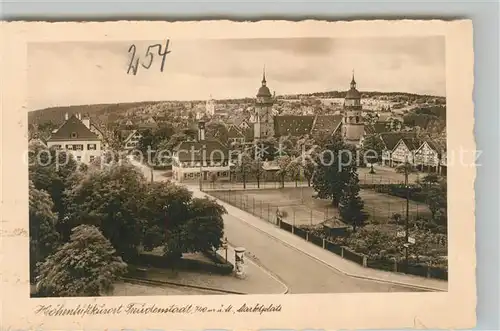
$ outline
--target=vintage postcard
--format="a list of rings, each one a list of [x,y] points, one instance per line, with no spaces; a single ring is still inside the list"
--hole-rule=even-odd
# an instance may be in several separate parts
[[[9,329],[63,330],[76,329],[288,329],[471,328],[475,326],[475,196],[476,150],[473,133],[473,46],[471,21],[369,21],[333,22],[308,20],[299,22],[275,21],[247,22],[215,21],[171,22],[98,22],[79,23],[11,22],[2,24],[2,285],[2,325]]]

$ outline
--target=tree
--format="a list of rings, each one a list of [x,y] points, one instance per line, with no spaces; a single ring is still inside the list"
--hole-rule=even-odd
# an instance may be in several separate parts
[[[325,144],[322,151],[316,159],[317,166],[313,180],[313,187],[318,194],[318,198],[328,199],[332,199],[332,205],[337,207],[346,185],[357,170],[355,162],[355,152],[353,148],[344,143],[342,139],[338,136],[332,136]]]
[[[48,148],[42,144],[34,142],[29,144],[29,179],[32,181],[35,188],[40,190],[44,190],[49,193],[54,205],[53,211],[57,213],[60,217],[64,215],[66,207],[63,199],[64,191],[69,187],[68,178],[77,170],[78,165],[72,154],[65,151],[52,148]]]
[[[434,173],[430,173],[428,174],[422,178],[421,182],[423,183],[426,188],[429,188],[433,186],[439,182],[439,176],[436,174]]]
[[[156,247],[164,246],[165,254],[174,260],[180,258],[183,253],[204,251],[219,247],[220,241],[223,236],[223,228],[222,215],[227,211],[213,200],[206,198],[202,199],[192,198],[192,193],[185,188],[166,182],[148,184],[147,193],[143,203],[143,215],[147,221],[144,239],[144,248],[149,251]]]
[[[125,259],[135,256],[138,247],[142,241],[144,222],[140,212],[145,192],[146,180],[142,173],[130,164],[114,164],[107,168],[94,170],[87,173],[81,181],[66,192],[66,200],[68,204],[68,211],[64,221],[67,231],[73,227],[82,224],[96,225]]]
[[[277,174],[278,175],[280,179],[281,187],[284,188],[285,178],[287,174],[287,170],[289,165],[291,161],[291,159],[289,156],[285,155],[286,156],[281,156],[277,158],[277,163],[279,167]]]
[[[261,146],[255,145],[255,153],[254,157],[251,161],[250,166],[250,171],[252,175],[254,175],[257,181],[257,187],[260,188],[260,183],[261,179],[265,172],[263,168],[262,167],[262,160],[263,156],[262,145]]]
[[[60,239],[59,234],[56,230],[57,214],[53,212],[53,203],[50,196],[46,191],[36,189],[31,180],[29,183],[29,207],[30,263],[30,279],[34,281],[36,273],[36,264],[45,260],[54,250],[58,245]]]
[[[300,179],[301,174],[302,170],[302,164],[301,164],[299,159],[293,159],[288,165],[286,169],[286,172],[289,176],[291,178],[295,181],[295,187],[297,187],[297,184]]]
[[[363,210],[364,206],[364,202],[359,195],[360,188],[359,187],[359,181],[357,173],[353,173],[349,181],[344,188],[339,204],[339,209],[340,215],[343,221],[348,224],[352,225],[354,233],[357,229],[357,228],[364,225],[367,218],[367,214]]]
[[[212,121],[206,124],[206,133],[207,137],[211,137],[216,139],[223,143],[223,144],[227,144],[228,140],[228,130],[226,126],[221,122],[216,121]]]
[[[375,173],[374,169],[373,164],[381,161],[382,157],[382,152],[385,146],[380,138],[376,135],[371,135],[366,137],[363,141],[363,157],[364,157],[363,161],[370,164],[370,173],[374,174]]]
[[[244,189],[246,189],[246,186],[247,176],[251,173],[252,169],[252,165],[254,161],[251,157],[247,152],[243,151],[238,155],[238,159],[235,168],[235,173],[242,177],[243,185]]]
[[[54,254],[49,256],[40,266],[39,281],[37,285],[38,291],[41,296],[50,297],[99,296],[113,292],[113,283],[126,272],[127,266],[120,257],[115,255],[116,251],[111,244],[95,226],[81,225],[72,230],[70,241],[59,248]]]

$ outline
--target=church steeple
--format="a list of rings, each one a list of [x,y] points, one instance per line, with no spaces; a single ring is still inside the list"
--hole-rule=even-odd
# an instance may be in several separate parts
[[[264,65],[263,71],[262,86],[266,86],[265,70],[265,66]]]
[[[352,71],[352,79],[350,85],[351,89],[355,89],[356,87],[356,82],[354,76],[354,68]]]

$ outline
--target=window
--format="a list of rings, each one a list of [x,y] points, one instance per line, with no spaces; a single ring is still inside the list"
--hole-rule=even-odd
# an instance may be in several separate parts
[[[53,148],[57,149],[61,149],[62,146],[60,145],[52,145]]]
[[[76,132],[72,132],[70,136],[72,139],[77,138],[77,136],[78,136]]]
[[[183,175],[184,179],[187,179],[188,178],[188,174],[186,173],[184,173],[184,177]]]
[[[97,148],[97,144],[87,144],[87,149],[90,150],[96,150]]]
[[[90,162],[93,162],[95,158],[95,156],[91,155],[89,158]]]
[[[83,150],[83,144],[76,144],[78,145],[73,145],[73,149],[79,151]]]
[[[66,149],[69,150],[73,150],[73,145],[66,145]]]
[[[76,157],[78,162],[82,161],[81,160],[81,156],[78,156]]]

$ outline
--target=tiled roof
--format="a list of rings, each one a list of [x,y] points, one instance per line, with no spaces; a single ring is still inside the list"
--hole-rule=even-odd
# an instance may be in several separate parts
[[[254,129],[252,125],[251,126],[244,130],[243,131],[244,136],[246,141],[253,141],[254,137]]]
[[[86,140],[99,140],[98,136],[87,128],[74,114],[54,133],[51,136],[47,141],[57,141]]]
[[[393,150],[396,146],[399,141],[403,138],[416,138],[416,134],[412,132],[388,132],[384,133],[381,133],[380,136],[384,144],[388,150]]]
[[[222,159],[229,160],[229,149],[220,142],[219,140],[208,139],[201,142],[197,141],[186,141],[182,142],[174,149],[178,156],[180,162],[197,161],[201,160],[201,156],[199,152],[195,152],[201,150],[204,145],[205,147],[205,154],[207,159],[213,158],[211,159],[217,161]],[[219,152],[213,152],[215,151],[221,151]]]
[[[313,127],[310,133],[326,132],[330,134],[333,134],[338,128],[342,122],[343,115],[319,115],[315,118]]]
[[[405,137],[401,139],[403,141],[410,151],[413,151],[419,148],[421,144],[416,138],[409,138]]]
[[[278,136],[285,136],[289,135],[294,136],[301,136],[310,133],[312,129],[315,117],[316,116],[310,115],[301,116],[293,115],[285,115],[281,116],[275,116],[274,119],[275,134]]]
[[[439,153],[445,152],[447,148],[445,142],[443,142],[433,139],[426,139],[425,141],[427,142],[430,147]]]
[[[244,136],[241,130],[234,125],[230,125],[229,129],[228,130],[228,138],[243,138]]]

